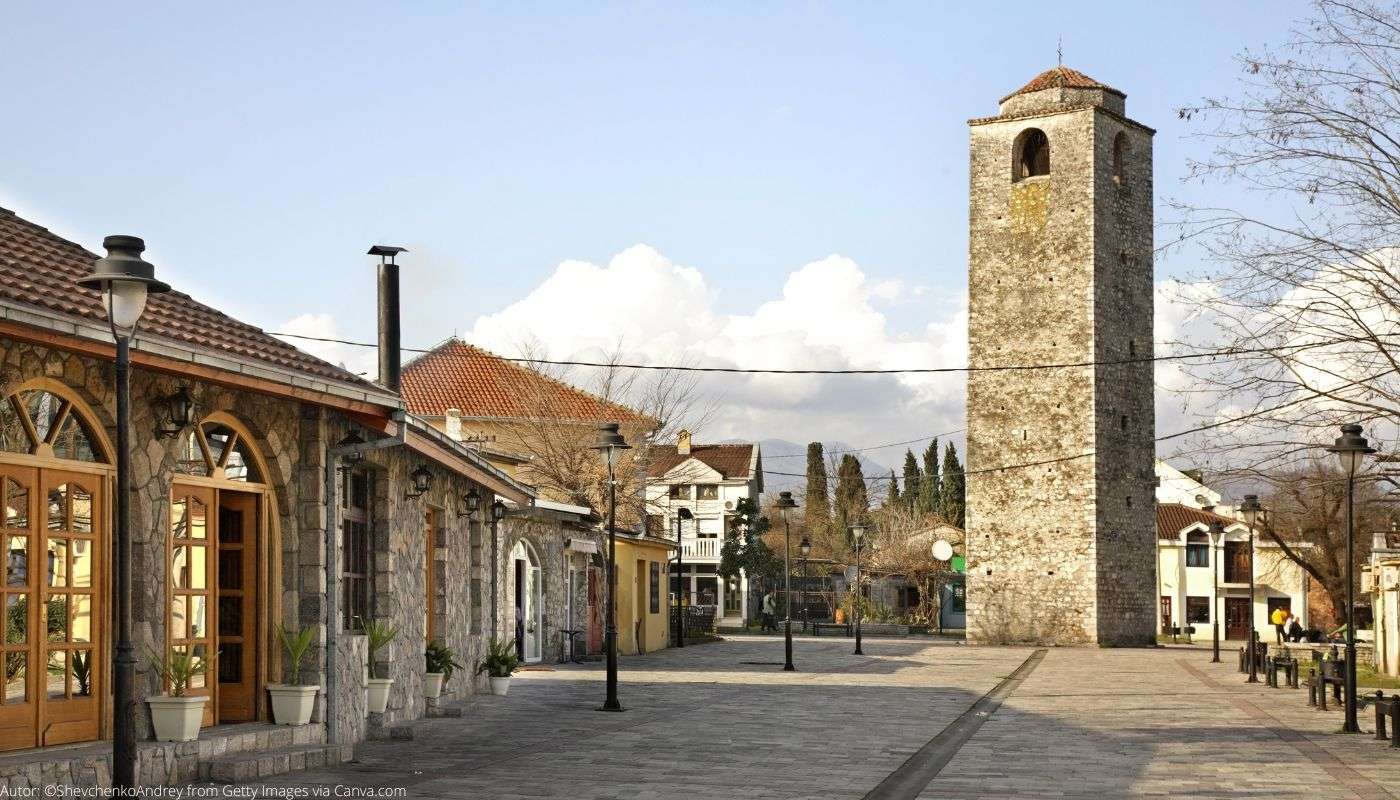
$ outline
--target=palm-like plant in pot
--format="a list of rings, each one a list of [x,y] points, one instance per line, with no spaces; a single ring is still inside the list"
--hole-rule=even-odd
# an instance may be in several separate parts
[[[424,697],[432,699],[438,698],[441,694],[444,684],[450,680],[452,675],[457,669],[461,669],[462,665],[456,661],[456,654],[440,640],[434,640],[428,644],[425,651],[426,669],[424,688]]]
[[[188,695],[192,679],[206,673],[209,659],[197,655],[189,649],[171,649],[166,657],[153,650],[148,651],[149,658],[169,690],[168,694],[149,697],[146,701],[150,708],[156,739],[160,741],[192,741],[197,739],[208,695]]]
[[[283,672],[291,676],[292,684],[270,684],[268,688],[271,698],[274,721],[282,725],[304,725],[309,723],[314,708],[316,696],[320,689],[319,685],[302,685],[299,679],[301,668],[314,639],[316,629],[309,627],[294,633],[279,624],[277,634],[287,657]]]
[[[488,645],[487,652],[477,668],[477,674],[488,673],[492,695],[503,696],[507,694],[511,675],[520,667],[514,639],[504,644],[493,637]]]
[[[393,682],[392,678],[379,677],[373,674],[379,652],[389,644],[397,635],[397,629],[386,623],[375,620],[363,622],[362,629],[367,638],[368,662],[371,675],[367,679],[367,708],[370,713],[384,713],[387,707],[389,690]]]

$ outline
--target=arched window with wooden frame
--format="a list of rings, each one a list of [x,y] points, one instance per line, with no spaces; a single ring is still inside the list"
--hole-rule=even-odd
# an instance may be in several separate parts
[[[1204,531],[1198,530],[1193,530],[1186,535],[1186,567],[1208,567],[1210,563],[1210,542],[1208,534]]]
[[[112,473],[111,446],[90,407],[71,389],[47,377],[24,383],[0,397],[0,497],[4,502],[0,534],[5,550],[5,577],[0,589],[0,604],[4,609],[5,636],[0,643],[0,661],[4,666],[4,688],[0,696],[0,751],[93,740],[101,736],[107,693],[105,682],[109,581],[105,556],[109,518],[106,502]]]
[[[270,646],[269,620],[280,612],[276,607],[279,593],[268,589],[275,585],[278,545],[266,462],[259,455],[255,438],[245,425],[228,413],[212,413],[179,435],[176,456],[176,478],[172,486],[167,549],[167,644],[172,650],[206,658],[218,654],[208,674],[191,683],[190,694],[211,696],[205,707],[204,725],[266,719],[267,711],[263,691],[270,669],[280,661],[280,651]]]

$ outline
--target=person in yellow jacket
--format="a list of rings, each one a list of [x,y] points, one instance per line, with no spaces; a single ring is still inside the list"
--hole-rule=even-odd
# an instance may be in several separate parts
[[[1275,626],[1277,639],[1278,644],[1284,644],[1285,624],[1290,615],[1289,609],[1284,607],[1278,607],[1270,614],[1270,622]]]

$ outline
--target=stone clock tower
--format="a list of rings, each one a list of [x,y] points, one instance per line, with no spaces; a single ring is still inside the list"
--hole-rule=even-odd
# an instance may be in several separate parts
[[[1002,100],[998,116],[971,120],[969,377],[967,395],[967,620],[969,641],[1150,646],[1155,640],[1155,517],[1153,367],[1153,232],[1152,130],[1126,116],[1124,94],[1072,69],[1057,66]],[[987,370],[987,368],[1087,364],[1054,368]]]

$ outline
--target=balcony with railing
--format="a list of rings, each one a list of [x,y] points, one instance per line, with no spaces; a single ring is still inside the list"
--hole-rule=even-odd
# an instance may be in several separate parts
[[[721,542],[720,538],[699,538],[687,536],[682,539],[682,551],[684,559],[688,560],[699,561],[711,560],[718,561],[720,556]]]

